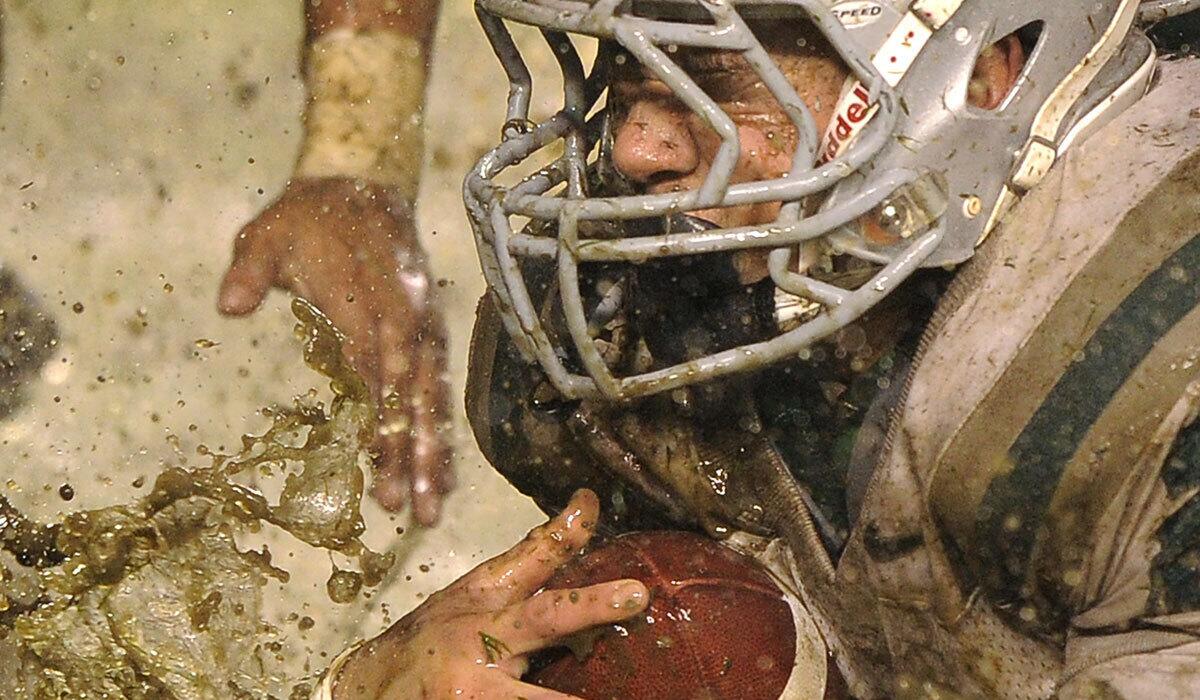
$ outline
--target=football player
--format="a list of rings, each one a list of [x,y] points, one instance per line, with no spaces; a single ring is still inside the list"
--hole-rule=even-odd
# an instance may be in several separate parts
[[[797,686],[822,694],[828,653],[856,697],[1195,697],[1200,688],[1200,429],[1191,427],[1200,397],[1200,241],[1194,228],[1200,209],[1200,65],[1159,59],[1140,26],[1198,5],[1187,0],[1024,3],[996,0],[761,1],[757,0],[479,0],[480,19],[512,83],[503,141],[467,175],[464,192],[489,286],[473,340],[468,410],[478,441],[493,464],[558,517],[515,549],[470,573],[380,636],[333,663],[319,692],[334,697],[562,697],[519,682],[527,654],[579,629],[632,615],[645,607],[645,588],[625,580],[569,593],[535,593],[595,528],[694,527],[755,553],[801,603],[821,652],[796,664]],[[539,26],[563,70],[564,108],[541,124],[528,121],[530,76],[505,26],[511,21]],[[597,60],[586,70],[574,43],[594,38]]]

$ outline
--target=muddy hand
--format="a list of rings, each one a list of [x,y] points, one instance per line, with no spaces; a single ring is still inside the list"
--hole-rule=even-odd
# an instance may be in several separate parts
[[[336,679],[334,700],[431,698],[565,700],[570,696],[520,682],[530,653],[556,644],[565,636],[584,629],[623,620],[644,610],[649,600],[646,588],[636,580],[621,580],[575,589],[537,592],[558,567],[570,560],[590,538],[599,513],[595,493],[579,490],[559,516],[531,532],[518,546],[478,567],[433,597],[354,654]]]
[[[430,526],[438,520],[442,495],[452,487],[451,460],[444,424],[449,421],[448,387],[445,380],[445,340],[442,320],[430,297],[430,279],[411,216],[395,214],[386,193],[378,188],[333,178],[292,181],[282,196],[242,230],[235,239],[234,258],[220,289],[219,309],[227,315],[245,315],[259,307],[270,287],[282,288],[309,300],[324,312],[347,337],[344,353],[370,386],[379,408],[378,466],[371,492],[384,507],[397,511],[410,499],[417,522]]]

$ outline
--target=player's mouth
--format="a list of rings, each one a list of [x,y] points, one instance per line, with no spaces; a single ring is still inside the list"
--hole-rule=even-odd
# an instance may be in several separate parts
[[[766,340],[777,332],[773,320],[773,285],[767,280],[750,284],[743,283],[731,254],[709,254],[656,259],[638,265],[599,270],[583,284],[590,289],[589,329],[611,370],[619,375],[671,366],[745,344]],[[626,236],[705,231],[719,227],[711,222],[688,214],[630,222],[622,233]]]

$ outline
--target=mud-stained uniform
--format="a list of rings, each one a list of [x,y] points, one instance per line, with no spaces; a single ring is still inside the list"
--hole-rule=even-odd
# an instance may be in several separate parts
[[[1200,425],[1194,421],[1200,406],[1200,60],[1163,63],[1157,85],[1148,96],[1064,158],[946,286],[935,273],[911,285],[910,301],[937,289],[937,308],[914,303],[909,320],[917,331],[854,378],[837,375],[816,357],[768,370],[750,384],[765,438],[805,491],[837,568],[832,580],[813,558],[776,540],[761,555],[797,594],[857,697],[922,697],[949,690],[966,697],[1200,697]],[[473,348],[467,412],[486,456],[547,511],[563,505],[573,488],[586,485],[599,490],[616,528],[711,525],[685,493],[689,516],[680,517],[676,501],[659,493],[648,498],[598,464],[596,442],[584,422],[572,426],[563,417],[572,407],[537,402],[539,375],[516,360],[484,305]],[[637,472],[631,476],[660,490],[663,481]]]

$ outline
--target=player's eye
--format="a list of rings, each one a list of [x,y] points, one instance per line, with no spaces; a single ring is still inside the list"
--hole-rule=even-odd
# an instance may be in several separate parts
[[[761,93],[767,94],[759,77],[752,70],[732,69],[724,68],[705,72],[692,76],[696,83],[712,100],[720,104],[745,102],[753,99]]]

